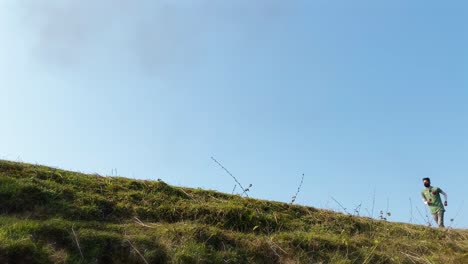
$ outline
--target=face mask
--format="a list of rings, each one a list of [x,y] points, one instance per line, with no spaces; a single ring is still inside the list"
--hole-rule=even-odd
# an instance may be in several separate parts
[[[429,186],[430,188],[430,183],[424,183],[424,186],[428,188]]]

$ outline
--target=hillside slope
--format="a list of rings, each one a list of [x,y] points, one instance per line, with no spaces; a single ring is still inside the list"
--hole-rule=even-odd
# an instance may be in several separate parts
[[[0,263],[468,263],[468,230],[442,230],[409,224],[391,223],[283,203],[252,199],[210,191],[170,186],[161,181],[145,181],[76,173],[47,167],[0,160]]]

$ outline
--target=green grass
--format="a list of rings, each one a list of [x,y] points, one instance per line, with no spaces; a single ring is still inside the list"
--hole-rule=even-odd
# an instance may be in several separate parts
[[[443,230],[408,224],[387,222],[352,216],[314,208],[253,199],[211,191],[171,186],[161,181],[146,181],[77,173],[46,167],[0,160],[0,263],[468,263],[468,231],[452,229]]]

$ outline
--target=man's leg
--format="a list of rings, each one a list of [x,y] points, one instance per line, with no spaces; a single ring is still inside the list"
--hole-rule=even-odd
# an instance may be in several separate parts
[[[438,214],[438,223],[439,227],[444,227],[444,211],[439,211]]]
[[[439,225],[439,220],[438,213],[434,213],[432,214],[435,224]]]

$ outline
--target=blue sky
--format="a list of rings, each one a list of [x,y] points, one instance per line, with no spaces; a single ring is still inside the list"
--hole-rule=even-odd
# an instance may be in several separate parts
[[[420,199],[421,177],[432,177],[433,184],[445,190],[450,197],[445,221],[455,218],[453,226],[468,228],[468,216],[466,195],[468,163],[468,48],[468,5],[459,0],[446,3],[435,1],[283,1],[217,1],[213,0],[183,1],[64,0],[24,1],[0,0],[0,110],[2,114],[0,129],[0,158],[43,164],[73,170],[106,175],[116,174],[137,179],[161,179],[173,185],[210,189],[231,193],[235,182],[209,158],[214,156],[234,174],[243,185],[253,184],[249,195],[256,198],[290,202],[304,173],[304,183],[297,200],[299,204],[342,211],[336,200],[351,212],[361,203],[361,215],[371,215],[377,218],[381,209],[393,213],[389,220],[424,224],[426,211]]]

